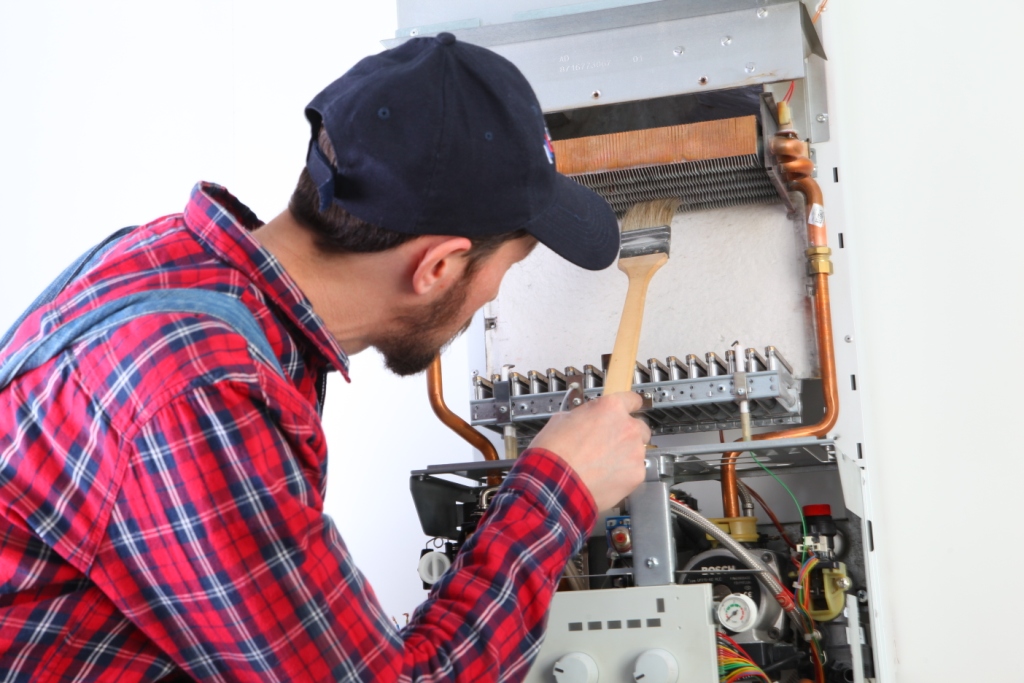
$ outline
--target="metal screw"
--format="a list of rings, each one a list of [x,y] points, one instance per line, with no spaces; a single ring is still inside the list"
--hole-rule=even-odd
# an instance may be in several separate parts
[[[721,40],[721,45],[723,46],[727,46],[731,44],[732,40],[731,36],[726,35],[728,36],[724,36]]]
[[[868,593],[866,589],[859,589],[856,594],[858,601],[863,604],[868,602]]]
[[[772,562],[773,558],[773,556],[769,553],[764,553],[761,557],[762,561],[768,563]]]
[[[823,123],[828,121],[829,117],[827,113],[819,113],[816,118],[816,119],[819,123]]]
[[[576,390],[580,388],[580,387],[579,383],[575,382],[573,382],[569,384],[568,388],[571,390]]]
[[[644,392],[643,395],[643,399],[647,400],[651,400],[653,399],[653,395],[649,392]]]
[[[419,34],[419,30],[417,29],[411,29],[409,33],[409,35],[414,37],[418,35]]]
[[[749,74],[754,72],[756,68],[756,64],[752,62],[748,62],[745,66],[745,72]]]
[[[685,53],[685,48],[682,46],[677,46],[673,51],[674,56],[680,56]]]
[[[852,341],[853,340],[851,335],[846,335],[844,338],[844,339],[847,343],[851,343]]]
[[[592,92],[592,99],[596,99],[600,98],[601,94],[601,90],[596,90]]]
[[[768,10],[764,8],[760,8],[757,10],[757,14],[758,18],[763,18],[767,16],[768,12]]]
[[[645,566],[648,568],[653,568],[659,565],[658,559],[653,557],[645,559]]]
[[[698,83],[701,85],[705,85],[708,83],[708,79],[706,76],[702,76],[698,79]]]
[[[776,627],[769,628],[767,633],[770,639],[775,640],[779,639],[781,636],[781,631]]]
[[[737,389],[737,394],[743,396],[741,395],[745,395],[746,392],[744,388],[741,387]]]
[[[508,407],[503,405],[498,407],[499,412],[504,413],[506,413],[508,411]]]
[[[572,402],[574,406],[579,406],[583,403],[582,399],[578,398],[573,398]]]
[[[836,585],[840,590],[845,591],[852,587],[852,580],[848,577],[841,577],[836,580]]]

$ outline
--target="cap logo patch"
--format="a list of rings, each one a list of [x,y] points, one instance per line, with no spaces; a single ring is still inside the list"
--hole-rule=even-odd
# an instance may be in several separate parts
[[[548,160],[549,164],[555,164],[555,159],[553,145],[548,130],[545,125],[544,142],[544,150]]]

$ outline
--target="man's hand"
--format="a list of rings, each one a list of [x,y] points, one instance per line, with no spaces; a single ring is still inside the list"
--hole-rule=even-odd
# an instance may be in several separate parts
[[[607,509],[629,494],[642,482],[645,472],[645,445],[650,441],[651,432],[647,425],[629,414],[641,408],[643,399],[633,392],[622,392],[591,401],[573,411],[555,415],[533,440],[531,446],[546,449],[558,455],[574,469],[588,488],[600,510]]]

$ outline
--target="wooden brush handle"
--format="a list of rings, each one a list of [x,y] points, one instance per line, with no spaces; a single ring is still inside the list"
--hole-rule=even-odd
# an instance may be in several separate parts
[[[668,261],[668,253],[655,253],[619,260],[619,267],[628,277],[628,290],[613,350],[604,384],[604,395],[632,390],[632,388],[647,291],[651,279],[656,271]]]

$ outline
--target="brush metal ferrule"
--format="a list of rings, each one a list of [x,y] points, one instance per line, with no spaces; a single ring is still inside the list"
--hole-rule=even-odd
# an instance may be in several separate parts
[[[665,225],[656,227],[625,231],[621,233],[620,250],[619,258],[622,259],[657,253],[669,253],[671,233],[670,226]]]

